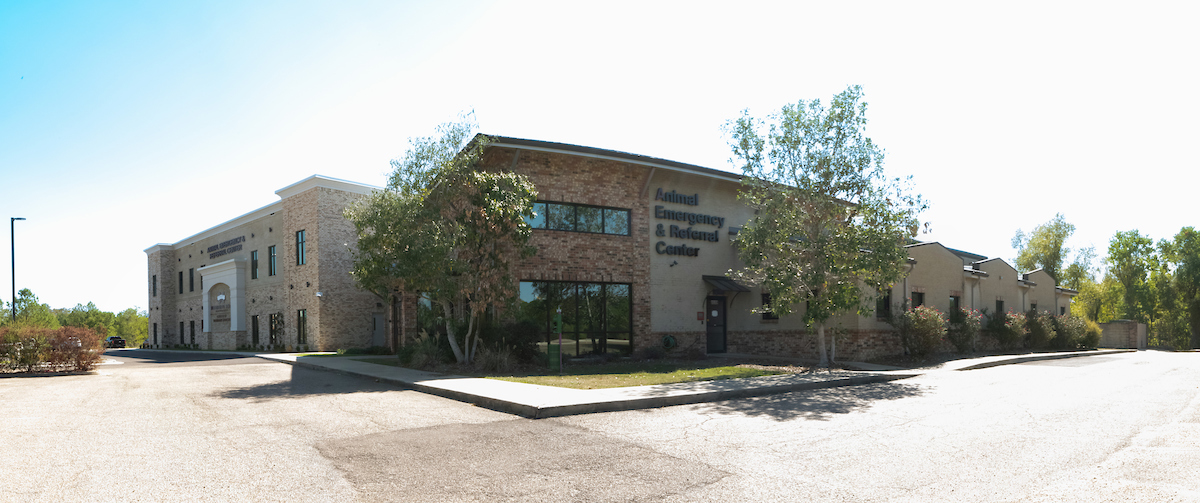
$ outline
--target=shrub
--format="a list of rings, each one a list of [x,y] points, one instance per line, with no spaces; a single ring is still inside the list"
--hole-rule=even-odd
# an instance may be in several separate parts
[[[444,353],[440,341],[441,337],[437,334],[430,336],[423,329],[412,342],[400,348],[397,354],[401,364],[414,369],[424,369],[442,362]]]
[[[481,372],[496,373],[507,373],[512,369],[514,360],[515,359],[511,350],[505,347],[494,349],[485,346],[480,348],[477,352],[474,357],[473,363],[476,370]]]
[[[1051,341],[1051,347],[1058,349],[1083,349],[1094,348],[1099,341],[1099,326],[1095,323],[1079,317],[1067,315],[1053,318],[1056,329],[1056,335]],[[1089,329],[1095,326],[1095,337],[1094,342],[1089,336]]]
[[[997,313],[987,317],[987,322],[983,332],[995,339],[1000,347],[1004,349],[1013,349],[1019,346],[1025,334],[1026,319],[1024,313],[1015,313],[1011,311],[1003,314]]]
[[[639,348],[633,352],[632,358],[636,360],[655,360],[664,358],[666,355],[666,350],[660,346],[652,345],[648,345]]]
[[[918,359],[923,359],[935,350],[941,342],[946,333],[946,319],[942,313],[926,305],[904,310],[897,315],[893,315],[888,321],[896,330],[900,337],[902,345],[908,355]]]
[[[1056,335],[1053,322],[1050,315],[1046,313],[1031,309],[1025,316],[1026,324],[1026,329],[1028,336],[1028,346],[1033,349],[1042,349],[1050,347],[1050,343],[1054,339]]]
[[[974,351],[977,337],[981,330],[982,322],[982,317],[979,311],[958,309],[949,313],[947,327],[947,337],[959,353],[968,353]]]
[[[1012,349],[1020,346],[1025,337],[1025,313],[1010,311],[1002,314],[998,313],[988,317],[988,323],[984,329],[984,333],[996,340],[997,345],[1004,349]]]
[[[542,363],[546,362],[546,357],[538,348],[540,334],[538,325],[528,320],[524,321],[508,322],[497,327],[494,334],[495,339],[493,346],[498,351],[507,351],[516,362],[524,364]]]
[[[1089,320],[1084,320],[1086,327],[1084,333],[1081,337],[1079,343],[1079,348],[1092,349],[1098,347],[1102,333],[1101,327],[1095,321]]]
[[[15,370],[27,372],[44,371],[50,372],[73,371],[92,371],[102,358],[104,347],[101,336],[91,329],[76,327],[63,327],[55,329],[28,326],[17,328],[0,328],[0,365],[6,370]]]

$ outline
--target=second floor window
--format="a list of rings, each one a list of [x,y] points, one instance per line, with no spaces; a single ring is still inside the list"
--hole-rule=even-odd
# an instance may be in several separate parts
[[[259,251],[255,250],[251,252],[251,258],[250,271],[251,279],[258,279],[259,275],[259,269],[258,252]]]
[[[305,230],[296,231],[296,241],[297,265],[303,265],[306,263],[305,244]]]
[[[534,207],[534,215],[525,219],[532,228],[538,229],[561,230],[577,232],[623,235],[630,235],[630,210],[626,209],[599,207],[567,203],[545,202],[535,202]]]
[[[270,246],[268,249],[268,276],[275,276],[277,273],[277,261],[276,246]]]

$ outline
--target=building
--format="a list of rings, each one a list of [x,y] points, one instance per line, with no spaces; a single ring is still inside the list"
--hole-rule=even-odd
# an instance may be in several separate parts
[[[506,137],[493,137],[479,169],[513,171],[527,175],[539,192],[531,242],[538,253],[516,265],[520,298],[515,309],[501,316],[534,322],[543,340],[550,340],[552,315],[562,309],[566,354],[625,353],[642,346],[669,346],[681,351],[728,352],[789,356],[815,356],[816,340],[807,334],[801,311],[782,317],[752,312],[767,300],[761,289],[729,280],[727,272],[740,266],[732,239],[753,212],[737,200],[740,175],[683,163],[603,149]],[[197,344],[201,347],[263,346],[268,344],[315,349],[403,344],[419,328],[420,298],[413,292],[385,300],[356,288],[349,276],[354,226],[341,218],[341,207],[375,187],[321,177],[312,177],[278,191],[281,201],[176,243],[149,248],[152,344]],[[881,295],[876,316],[845,315],[828,323],[838,333],[837,354],[843,358],[863,359],[902,353],[899,340],[880,316],[905,301],[944,308],[1068,311],[1072,291],[1058,288],[1043,270],[1020,274],[1001,260],[947,248],[935,242],[910,245],[909,275]],[[269,247],[281,262],[275,276],[255,273]],[[283,328],[272,338],[263,336],[271,316],[284,317]],[[193,323],[201,334],[193,343]],[[198,291],[192,276],[199,274]]]
[[[342,217],[342,211],[350,202],[379,188],[317,175],[275,191],[281,200],[171,244],[159,244],[148,248],[149,344],[153,347],[191,346],[206,349],[273,348],[292,350],[331,350],[339,348],[385,345],[385,308],[380,298],[356,287],[348,272],[352,263],[351,246],[357,240],[353,224]]]

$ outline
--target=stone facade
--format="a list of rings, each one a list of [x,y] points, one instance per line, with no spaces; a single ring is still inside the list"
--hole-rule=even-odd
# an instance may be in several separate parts
[[[374,315],[385,311],[374,295],[356,288],[349,274],[350,257],[355,243],[353,225],[341,217],[344,207],[375,188],[316,175],[276,192],[282,200],[172,244],[160,244],[147,249],[150,296],[150,345],[156,347],[193,346],[202,349],[239,349],[332,350],[340,348],[365,347],[372,343]],[[298,262],[297,232],[304,231],[304,264]],[[300,310],[304,310],[305,340],[299,338]],[[281,330],[272,338],[272,317],[281,321]],[[156,326],[160,337],[153,337]]]

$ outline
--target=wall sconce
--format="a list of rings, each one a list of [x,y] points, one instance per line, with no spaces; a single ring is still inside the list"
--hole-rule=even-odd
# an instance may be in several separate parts
[[[316,297],[321,297],[323,296],[322,292],[316,292]]]

